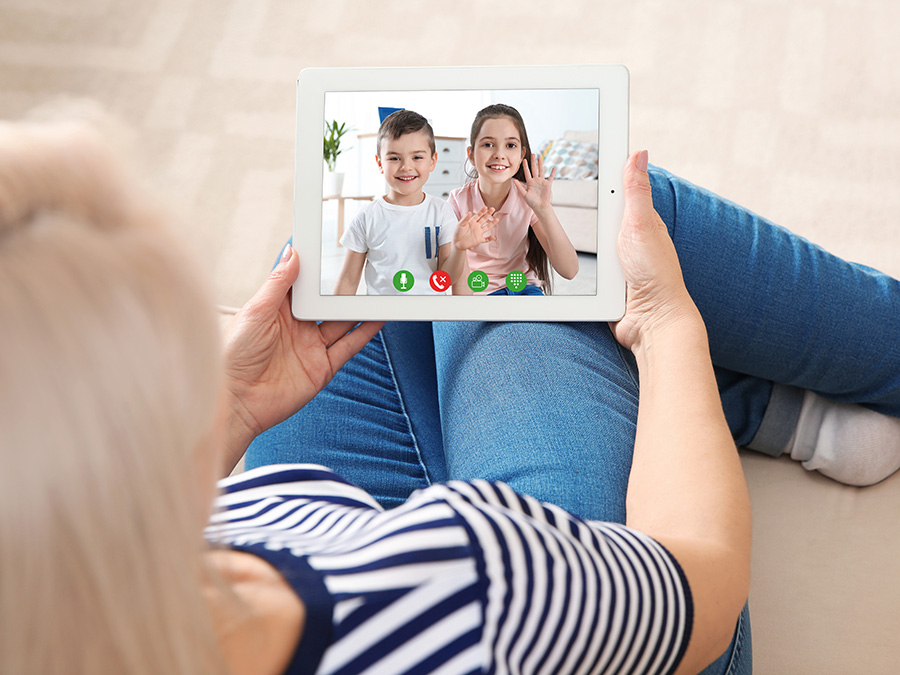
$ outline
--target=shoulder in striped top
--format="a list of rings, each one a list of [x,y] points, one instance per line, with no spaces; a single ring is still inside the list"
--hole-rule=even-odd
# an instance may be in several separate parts
[[[674,671],[687,647],[693,612],[688,584],[675,559],[652,538],[618,524],[586,522],[558,508],[518,494],[503,483],[455,482],[417,492],[401,507],[384,512],[368,494],[324,468],[310,465],[281,465],[261,468],[221,481],[222,494],[206,535],[211,542],[251,552],[269,560],[290,582],[307,607],[307,625],[289,673],[550,673],[662,673]]]

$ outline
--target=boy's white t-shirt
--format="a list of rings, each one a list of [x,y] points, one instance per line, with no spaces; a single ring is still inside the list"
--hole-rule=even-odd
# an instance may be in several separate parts
[[[416,206],[401,206],[389,204],[382,196],[368,204],[358,212],[348,226],[340,240],[341,245],[350,250],[366,254],[365,278],[368,295],[429,295],[444,294],[431,289],[430,275],[437,270],[439,246],[453,241],[458,221],[449,203],[426,193],[424,201]],[[407,292],[398,291],[393,284],[394,274],[405,270],[413,275],[413,287]]]

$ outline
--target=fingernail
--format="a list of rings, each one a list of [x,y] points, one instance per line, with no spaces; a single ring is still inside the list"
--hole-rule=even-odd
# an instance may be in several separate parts
[[[638,155],[636,161],[636,167],[641,171],[647,171],[648,165],[648,159],[649,155],[647,150],[642,150]]]
[[[286,245],[282,254],[280,262],[282,263],[286,262],[291,258],[292,252],[292,247],[289,243],[288,245]]]

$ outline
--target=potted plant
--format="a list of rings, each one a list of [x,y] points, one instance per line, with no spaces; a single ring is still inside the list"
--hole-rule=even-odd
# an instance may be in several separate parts
[[[339,125],[336,119],[325,123],[324,144],[324,160],[328,170],[323,181],[323,197],[340,196],[342,190],[343,174],[336,172],[336,161],[341,152],[341,138],[351,130],[344,122]]]

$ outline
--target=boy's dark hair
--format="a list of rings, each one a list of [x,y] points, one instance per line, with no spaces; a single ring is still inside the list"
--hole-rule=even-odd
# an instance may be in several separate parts
[[[379,128],[376,140],[377,154],[381,155],[382,142],[384,139],[395,140],[403,135],[420,131],[425,131],[428,137],[430,149],[432,156],[436,151],[436,147],[433,129],[426,118],[412,110],[399,110],[386,117]]]

